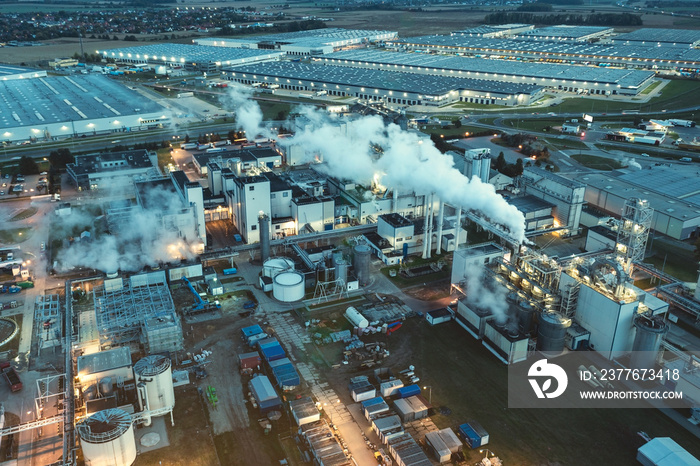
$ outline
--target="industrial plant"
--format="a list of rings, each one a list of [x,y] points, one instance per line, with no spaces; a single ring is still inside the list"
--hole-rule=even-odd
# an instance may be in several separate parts
[[[606,171],[591,169],[565,145],[555,167],[508,145],[506,130],[481,122],[464,129],[474,108],[547,106],[549,100],[587,95],[624,105],[665,85],[659,73],[697,69],[700,35],[689,30],[616,33],[611,27],[508,25],[457,30],[450,35],[401,38],[394,31],[329,28],[243,38],[199,37],[190,45],[163,43],[98,51],[110,70],[155,71],[154,83],[126,83],[126,75],[88,71],[52,76],[23,67],[1,67],[6,146],[73,148],[59,170],[57,151],[46,158],[49,174],[36,170],[36,191],[24,179],[19,158],[0,165],[0,179],[18,187],[15,198],[0,194],[0,261],[0,366],[6,383],[0,408],[0,460],[24,464],[118,466],[177,463],[190,454],[204,464],[433,465],[573,464],[584,446],[537,443],[540,437],[560,439],[574,423],[603,450],[645,465],[695,465],[700,421],[700,279],[681,280],[674,266],[647,261],[654,241],[679,248],[689,261],[700,232],[700,176],[688,167],[697,159],[672,157],[669,164],[631,163]],[[573,356],[587,359],[567,380],[570,388],[602,395],[616,390],[683,394],[682,400],[645,400],[648,415],[622,409],[585,416],[511,407],[514,374],[533,376],[514,390],[543,399],[568,385],[553,375],[538,388],[536,369],[550,365],[564,372]],[[662,375],[630,381],[605,379],[616,371]],[[561,143],[585,145],[576,132],[559,134]],[[693,136],[693,120],[677,120],[684,134]],[[268,105],[288,106],[274,118]],[[455,119],[432,116],[449,108]]]

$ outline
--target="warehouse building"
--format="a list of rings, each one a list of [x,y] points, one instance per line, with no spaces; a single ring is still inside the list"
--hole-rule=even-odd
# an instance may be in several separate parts
[[[700,31],[694,30],[666,29],[660,28],[642,28],[628,33],[617,35],[610,41],[615,44],[632,45],[640,45],[650,47],[668,47],[691,48],[700,46]]]
[[[397,32],[376,30],[358,30],[334,28],[312,30],[259,36],[252,38],[203,38],[195,39],[194,43],[199,45],[223,47],[280,51],[290,55],[319,55],[336,51],[351,47],[364,46],[368,44],[397,38]]]
[[[446,53],[471,56],[478,58],[508,59],[513,60],[588,65],[633,67],[649,69],[668,69],[679,70],[700,68],[700,50],[692,48],[640,45],[636,43],[625,44],[543,41],[527,40],[508,38],[493,38],[464,35],[453,35],[449,36],[423,36],[394,41],[390,44],[396,49]]]
[[[389,105],[416,105],[443,106],[459,101],[473,102],[488,105],[527,105],[541,96],[544,88],[535,84],[495,82],[475,76],[440,76],[406,72],[379,70],[358,67],[300,63],[266,63],[222,70],[221,78],[246,84],[267,83],[277,84],[283,89],[298,91],[308,91],[335,96],[351,96],[368,101],[383,102]],[[302,92],[301,96],[313,96]],[[356,52],[339,52],[343,54]]]
[[[103,76],[73,76],[24,79],[0,80],[0,125],[1,139],[7,141],[44,140],[55,140],[70,137],[137,131],[167,127],[170,123],[169,111],[160,105]]]
[[[620,216],[626,199],[635,198],[646,199],[654,210],[651,227],[655,231],[675,239],[683,240],[697,237],[700,229],[700,195],[696,194],[700,189],[700,178],[694,173],[663,169],[661,166],[651,169],[632,172],[616,177],[609,174],[586,174],[579,179],[586,184],[585,200],[588,204],[614,216]]]
[[[527,24],[505,24],[503,25],[483,25],[453,32],[452,35],[460,35],[474,37],[485,37],[489,38],[496,37],[507,37],[533,30],[535,25]]]
[[[48,73],[44,70],[41,70],[18,66],[5,64],[1,64],[0,67],[0,80],[3,81],[24,79],[31,78],[46,77]]]
[[[187,71],[196,71],[208,73],[215,73],[222,67],[234,66],[273,60],[277,60],[284,55],[284,52],[269,50],[250,50],[246,49],[197,45],[165,43],[97,51],[106,59],[114,59],[117,63],[130,64],[147,64],[155,67],[158,72],[158,66],[174,69],[181,68]]]
[[[614,32],[613,28],[594,26],[582,26],[560,25],[537,28],[520,33],[515,37],[530,39],[549,41],[569,41],[584,42],[610,35]]]
[[[584,92],[592,94],[615,94],[636,95],[651,83],[655,73],[638,70],[602,69],[584,67],[573,67],[554,64],[510,62],[505,67],[503,62],[487,59],[415,53],[387,52],[372,50],[359,50],[334,53],[315,59],[332,65],[442,76],[453,78],[457,77],[483,80],[503,86],[507,83],[514,84],[532,84],[548,88],[580,93]]]
[[[150,179],[160,177],[161,174],[157,167],[157,156],[156,152],[144,150],[133,150],[118,152],[108,152],[97,154],[79,155],[75,156],[75,163],[67,164],[67,171],[75,186],[80,190],[103,189],[119,189],[132,186],[134,181],[141,179]]]

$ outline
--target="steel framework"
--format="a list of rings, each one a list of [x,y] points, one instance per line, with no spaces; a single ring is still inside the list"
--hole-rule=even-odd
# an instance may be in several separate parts
[[[619,223],[616,245],[616,252],[623,261],[625,270],[629,275],[634,262],[641,262],[644,258],[645,250],[653,214],[653,208],[651,208],[647,200],[632,198],[626,201],[623,210],[621,219]]]

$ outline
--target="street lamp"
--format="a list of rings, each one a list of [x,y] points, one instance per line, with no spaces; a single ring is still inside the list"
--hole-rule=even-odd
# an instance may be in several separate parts
[[[423,388],[424,390],[429,389],[429,404],[433,405],[432,404],[432,386],[424,386]]]

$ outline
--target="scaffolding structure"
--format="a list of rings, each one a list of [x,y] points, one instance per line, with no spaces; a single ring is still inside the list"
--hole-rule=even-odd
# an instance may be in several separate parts
[[[632,198],[627,200],[624,205],[621,219],[619,223],[616,245],[616,252],[621,257],[625,271],[631,275],[631,268],[635,262],[643,262],[645,251],[653,214],[653,208],[651,208],[648,201],[636,198]]]
[[[313,298],[317,304],[331,300],[341,299],[348,296],[347,287],[344,280],[341,278],[329,281],[317,281]]]
[[[60,296],[55,294],[50,295],[41,295],[36,297],[35,302],[35,319],[36,325],[35,327],[36,337],[39,343],[38,348],[38,354],[41,354],[42,349],[61,346],[62,342],[62,322],[60,317],[61,305]]]
[[[142,344],[148,353],[166,351],[179,351],[183,349],[183,341],[182,328],[167,283],[157,283],[138,286],[129,286],[125,284],[121,287],[96,287],[94,291],[95,311],[99,330],[101,347],[120,346],[136,343]]]

